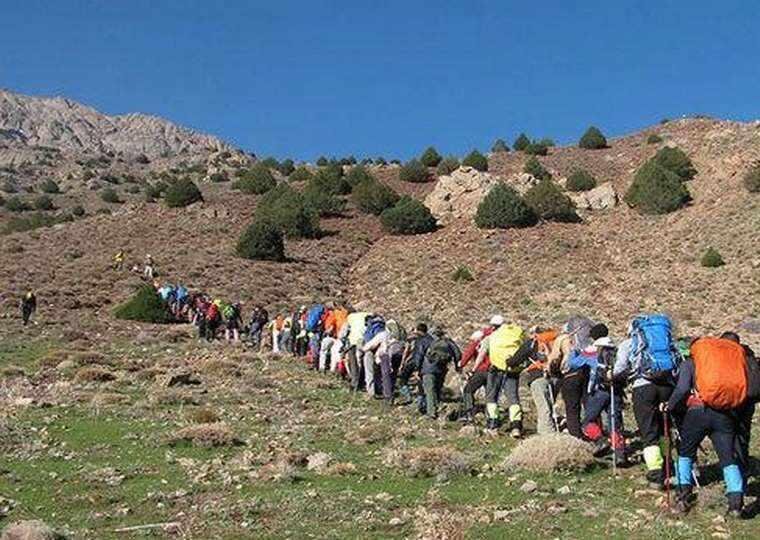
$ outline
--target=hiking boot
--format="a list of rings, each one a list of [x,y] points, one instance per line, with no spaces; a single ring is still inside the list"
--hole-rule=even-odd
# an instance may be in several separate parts
[[[486,422],[486,429],[488,430],[495,431],[499,429],[500,425],[500,423],[498,419],[492,418],[488,418]]]
[[[658,469],[660,470],[648,471],[646,474],[646,478],[649,488],[662,491],[665,486],[665,477],[663,469]]]
[[[597,458],[601,457],[605,455],[609,452],[610,448],[609,444],[606,440],[600,439],[594,443],[593,456]]]
[[[510,432],[510,436],[515,439],[521,439],[523,434],[521,429],[516,427],[512,428]]]
[[[472,413],[471,412],[467,412],[461,414],[458,419],[459,422],[467,424],[471,424],[473,421]]]
[[[399,401],[399,405],[408,405],[412,403],[412,399],[411,392],[408,386],[403,386],[399,388],[399,395],[400,399]]]
[[[728,493],[727,496],[728,502],[728,506],[726,516],[735,519],[740,519],[744,518],[743,501],[743,493]]]

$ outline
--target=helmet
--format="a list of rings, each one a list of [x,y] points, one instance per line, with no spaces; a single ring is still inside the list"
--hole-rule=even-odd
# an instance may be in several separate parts
[[[505,320],[503,316],[499,315],[495,315],[491,317],[489,324],[492,326],[501,326],[505,324]]]

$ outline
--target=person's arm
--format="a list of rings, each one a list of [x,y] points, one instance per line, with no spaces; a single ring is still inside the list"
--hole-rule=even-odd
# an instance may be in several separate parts
[[[368,352],[373,351],[379,347],[384,340],[387,335],[386,331],[381,331],[376,334],[369,342],[365,343],[361,350],[364,352]]]
[[[534,355],[533,341],[529,340],[524,342],[511,358],[507,361],[507,367],[514,370],[528,363]]]
[[[460,360],[459,365],[460,369],[464,368],[469,362],[476,358],[478,350],[478,341],[470,341],[465,348]]]
[[[546,367],[546,371],[550,372],[554,369],[556,365],[561,363],[565,355],[565,346],[568,342],[567,335],[557,338],[554,342],[552,348],[547,358]]]
[[[672,411],[684,402],[693,388],[694,372],[694,365],[693,360],[689,359],[682,363],[679,369],[679,374],[677,383],[667,403],[668,409]]]
[[[452,340],[449,340],[450,347],[454,365],[456,371],[460,371],[461,368],[459,366],[462,356],[462,352],[458,345]]]
[[[489,338],[485,338],[485,339],[481,341],[478,351],[477,358],[473,367],[473,371],[477,371],[480,365],[484,362],[487,355],[489,351]]]
[[[629,360],[631,348],[631,344],[630,340],[625,340],[620,345],[617,351],[612,374],[613,381],[618,381],[627,377],[629,369]]]

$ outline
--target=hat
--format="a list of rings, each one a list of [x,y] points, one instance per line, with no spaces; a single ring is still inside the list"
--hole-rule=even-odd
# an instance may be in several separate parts
[[[501,326],[505,324],[505,320],[503,316],[499,315],[493,315],[488,323],[492,326]]]
[[[484,332],[480,330],[476,330],[478,331],[473,332],[469,339],[472,341],[477,341],[481,340],[484,336]]]
[[[599,348],[615,348],[616,344],[612,338],[608,336],[605,336],[597,339],[593,342],[593,346]]]

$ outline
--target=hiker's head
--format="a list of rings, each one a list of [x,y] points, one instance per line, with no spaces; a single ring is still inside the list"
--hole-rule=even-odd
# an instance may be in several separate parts
[[[546,330],[540,326],[536,325],[529,329],[529,334],[531,337],[535,337],[539,334],[543,333]]]
[[[493,316],[492,316],[489,322],[489,325],[495,328],[499,327],[505,324],[505,320],[503,316],[498,314]]]
[[[421,322],[416,325],[415,330],[417,334],[422,335],[427,334],[428,330],[428,327],[426,323]]]
[[[741,340],[739,335],[736,333],[732,331],[726,331],[728,332],[723,332],[720,337],[723,339],[726,339],[734,342],[738,344],[741,344]]]
[[[609,330],[607,326],[602,323],[598,323],[590,328],[589,335],[592,340],[597,340],[601,338],[609,336]]]

